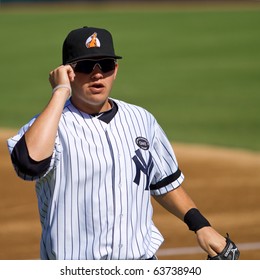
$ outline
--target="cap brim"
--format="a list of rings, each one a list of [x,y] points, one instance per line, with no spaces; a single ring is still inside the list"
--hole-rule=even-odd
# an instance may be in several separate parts
[[[86,56],[78,57],[72,60],[67,61],[65,64],[75,63],[83,60],[89,60],[96,59],[109,58],[118,59],[122,59],[122,56],[116,56],[118,55],[113,56],[105,54],[100,54],[98,55],[94,55]]]

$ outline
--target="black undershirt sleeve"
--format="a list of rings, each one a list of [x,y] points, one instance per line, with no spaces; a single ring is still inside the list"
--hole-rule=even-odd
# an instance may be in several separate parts
[[[176,180],[178,179],[181,174],[181,170],[179,168],[175,173],[170,175],[159,182],[155,184],[151,184],[150,187],[151,190],[154,190],[159,189],[166,186],[170,184]]]
[[[36,161],[31,158],[28,151],[25,139],[25,138],[24,134],[21,139],[18,141],[13,150],[11,155],[11,159],[13,163],[18,169],[18,170],[24,174],[34,177],[41,177],[48,169],[49,168],[52,156],[40,161]]]

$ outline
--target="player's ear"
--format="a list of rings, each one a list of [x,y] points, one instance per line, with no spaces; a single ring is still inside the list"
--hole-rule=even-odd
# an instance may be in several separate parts
[[[116,79],[118,68],[119,67],[118,63],[115,64],[114,77],[114,81]]]

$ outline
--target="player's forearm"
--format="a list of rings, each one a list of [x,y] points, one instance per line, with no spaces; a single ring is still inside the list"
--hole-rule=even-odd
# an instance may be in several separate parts
[[[162,196],[159,196],[157,200],[160,204],[170,212],[180,219],[185,222],[190,230],[196,232],[205,227],[209,227],[211,226],[209,222],[200,212],[197,208],[195,204],[188,194],[186,193],[182,187],[178,188]]]
[[[46,107],[43,111],[38,117],[26,133],[25,135],[25,139],[29,154],[32,159],[36,161],[40,161],[52,155],[54,147],[59,122],[63,109],[65,103],[67,99],[69,94],[67,89],[63,88],[57,90],[53,95],[50,101]]]
[[[183,220],[186,213],[191,209],[196,207],[195,203],[193,201],[190,197],[185,191],[182,187],[178,187],[178,188],[172,191],[160,196],[155,197],[156,201],[160,204],[167,210],[174,215],[180,219]]]

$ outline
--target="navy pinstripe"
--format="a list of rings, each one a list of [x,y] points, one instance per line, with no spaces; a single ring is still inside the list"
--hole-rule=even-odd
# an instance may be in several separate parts
[[[60,121],[51,162],[49,168],[42,177],[33,178],[27,174],[23,174],[16,168],[17,174],[25,180],[36,180],[36,191],[42,228],[41,249],[41,259],[147,259],[154,255],[163,241],[163,237],[152,222],[153,211],[150,199],[151,195],[161,195],[178,187],[182,182],[184,178],[178,167],[176,157],[166,136],[152,115],[142,108],[118,100],[114,100],[118,107],[118,112],[109,123],[104,122],[98,118],[79,111],[68,101],[65,106]],[[20,130],[18,134],[7,141],[11,153],[15,145],[36,118],[34,118]],[[140,138],[142,143],[135,141]]]

